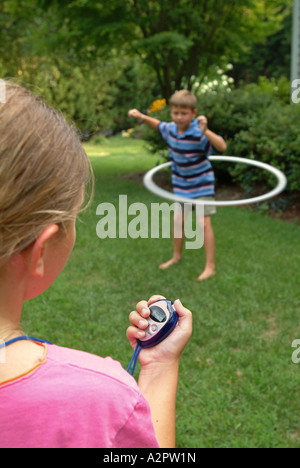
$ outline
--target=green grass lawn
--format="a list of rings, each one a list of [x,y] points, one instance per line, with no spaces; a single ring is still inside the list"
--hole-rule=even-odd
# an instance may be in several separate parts
[[[204,265],[204,250],[185,250],[182,262],[165,271],[158,270],[158,265],[172,256],[172,241],[168,239],[99,239],[96,233],[98,204],[106,202],[113,203],[117,208],[120,193],[128,196],[128,203],[143,202],[149,207],[151,203],[162,201],[145,189],[137,176],[155,165],[157,159],[148,153],[143,142],[115,136],[99,145],[86,145],[87,152],[91,158],[96,178],[96,190],[93,204],[80,218],[77,224],[77,243],[67,266],[55,283],[41,296],[25,304],[23,326],[26,332],[47,339],[59,345],[77,348],[104,356],[109,355],[118,360],[126,368],[133,353],[125,335],[129,313],[140,299],[147,299],[155,292],[173,300],[180,298],[184,305],[192,310],[194,318],[193,336],[181,359],[177,406],[177,445],[181,448],[216,447],[300,447],[300,365],[292,362],[292,341],[300,337],[299,313],[300,305],[299,282],[300,248],[300,227],[244,208],[219,208],[213,222],[216,239],[217,275],[202,283],[196,280]]]

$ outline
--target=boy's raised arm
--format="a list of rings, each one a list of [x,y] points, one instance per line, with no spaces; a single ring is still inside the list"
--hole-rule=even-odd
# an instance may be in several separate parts
[[[227,145],[224,139],[209,129],[208,126],[207,118],[202,115],[197,118],[199,127],[203,133],[208,139],[212,145],[215,149],[217,151],[221,153],[225,152],[227,148]]]
[[[147,125],[151,128],[155,130],[158,130],[158,127],[160,123],[160,120],[153,118],[147,115],[142,113],[136,109],[132,109],[128,111],[128,116],[131,117],[138,119],[141,119]]]

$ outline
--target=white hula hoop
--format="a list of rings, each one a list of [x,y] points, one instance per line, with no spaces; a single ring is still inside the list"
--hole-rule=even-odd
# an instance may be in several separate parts
[[[153,176],[158,172],[172,164],[171,162],[163,163],[148,171],[143,178],[143,182],[146,188],[151,192],[160,197],[174,202],[187,203],[194,205],[199,205],[228,206],[248,205],[261,202],[276,196],[284,190],[287,184],[286,176],[279,170],[265,163],[255,160],[232,156],[214,156],[209,156],[210,161],[226,161],[251,165],[261,168],[271,173],[276,177],[278,182],[276,187],[266,194],[247,199],[224,201],[216,201],[212,200],[208,201],[199,199],[193,199],[176,195],[168,191],[157,186],[153,181]]]

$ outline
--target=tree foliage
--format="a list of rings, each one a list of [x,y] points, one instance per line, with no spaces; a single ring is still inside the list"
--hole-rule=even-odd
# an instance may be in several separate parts
[[[194,77],[204,79],[212,65],[222,65],[225,59],[232,61],[250,48],[251,44],[264,41],[266,37],[277,31],[285,15],[289,13],[292,0],[214,0],[151,0],[147,1],[141,0],[96,0],[5,0],[6,9],[22,29],[22,45],[42,54],[53,50],[69,60],[90,62],[112,50],[121,50],[133,56],[137,54],[141,57],[142,61],[154,70],[161,90],[161,97],[169,98],[173,91],[182,87],[192,88]]]
[[[291,50],[292,10],[292,1],[288,7],[287,5],[287,9],[291,13],[284,17],[280,29],[268,36],[263,44],[257,42],[253,44],[247,54],[240,56],[233,64],[232,70],[229,74],[233,77],[236,83],[242,83],[257,82],[260,76],[272,77],[278,79],[283,76],[289,78],[291,69]]]
[[[241,1],[213,0],[201,2],[192,0],[162,1],[145,2],[141,0],[134,0],[132,9],[141,37],[132,43],[134,50],[144,56],[146,61],[154,68],[161,87],[163,97],[169,98],[174,91],[184,86],[191,90],[193,83],[193,79],[203,80],[212,66],[217,64],[221,65],[226,60],[231,60],[247,50],[254,40],[264,40],[265,36],[277,28],[282,15],[276,1]]]
[[[219,66],[229,62],[236,63],[248,73],[253,72],[257,76],[264,58],[270,56],[268,73],[275,76],[276,50],[282,36],[282,20],[288,21],[291,13],[292,0],[185,0],[109,0],[5,0],[0,3],[0,77],[18,77],[23,84],[33,84],[36,90],[46,97],[47,102],[60,109],[86,134],[108,129],[122,130],[132,124],[127,117],[128,107],[138,107],[146,111],[155,98],[168,98],[175,90],[183,87],[193,89]],[[289,34],[286,26],[283,34]]]

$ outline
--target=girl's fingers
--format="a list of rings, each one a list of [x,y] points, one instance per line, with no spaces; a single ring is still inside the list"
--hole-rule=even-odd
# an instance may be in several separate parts
[[[161,299],[165,299],[165,297],[161,295],[153,295],[153,297],[152,295],[148,301],[148,305],[151,305],[152,303],[157,301]]]
[[[138,328],[142,329],[146,329],[148,325],[147,319],[143,318],[143,315],[147,315],[145,314],[149,312],[148,311],[142,308],[143,314],[140,314],[136,311],[132,311],[129,316],[129,320],[132,325]]]
[[[142,310],[145,309],[147,310],[148,309],[148,305],[147,301],[143,300],[139,302],[138,302],[136,306],[136,311],[141,314],[142,314]]]
[[[191,318],[192,314],[190,310],[183,306],[180,300],[178,298],[174,303],[175,308],[179,316],[187,316]]]
[[[164,296],[158,295],[154,295],[147,301],[143,300],[139,302],[136,306],[136,310],[132,311],[129,315],[129,320],[132,325],[127,328],[126,335],[129,341],[133,344],[135,343],[137,339],[145,338],[145,331],[148,327],[148,323],[147,319],[150,315],[150,311],[148,306],[157,301],[164,298]]]
[[[138,338],[139,339],[146,337],[145,336],[145,331],[144,331],[133,326],[129,326],[127,329],[126,334],[127,338],[130,342],[134,344]]]

